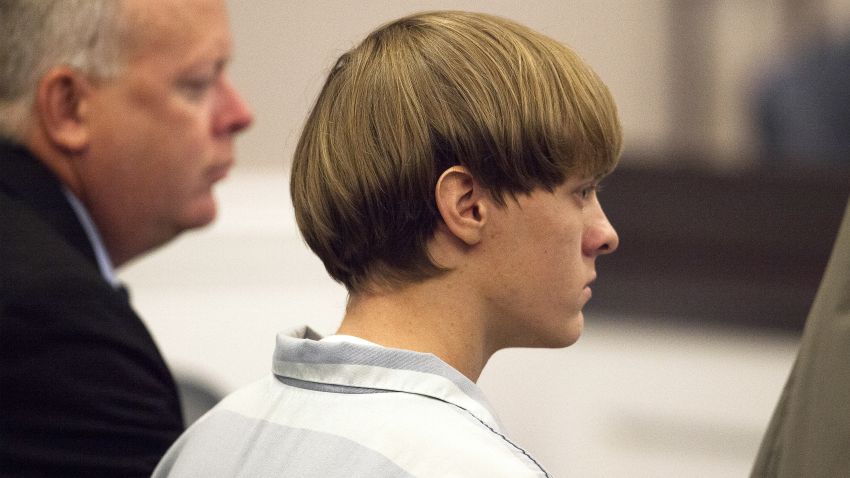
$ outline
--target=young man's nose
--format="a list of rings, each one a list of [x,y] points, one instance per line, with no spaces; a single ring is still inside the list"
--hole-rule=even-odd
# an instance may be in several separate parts
[[[615,251],[619,244],[619,237],[616,231],[602,211],[600,210],[599,216],[593,219],[593,221],[588,227],[583,242],[583,251],[585,255],[590,256],[609,254]]]

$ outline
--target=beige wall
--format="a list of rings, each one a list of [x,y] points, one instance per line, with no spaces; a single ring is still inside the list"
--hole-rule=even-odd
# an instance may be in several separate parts
[[[447,1],[423,0],[402,2],[385,0],[369,1],[324,1],[230,0],[231,14],[237,46],[233,77],[256,109],[257,121],[241,142],[241,157],[244,162],[282,162],[289,159],[301,125],[327,71],[336,58],[381,23],[416,11],[447,8],[482,11],[506,16],[526,24],[574,47],[597,71],[610,87],[620,107],[626,128],[629,148],[653,147],[653,138],[664,138],[666,125],[663,7],[663,0],[633,2],[584,0],[567,2],[557,1],[526,2],[506,1]]]
[[[662,153],[681,144],[694,144],[714,158],[720,166],[736,166],[746,161],[756,148],[749,112],[750,96],[760,75],[799,40],[800,22],[783,18],[781,0],[702,0],[702,8],[713,13],[704,19],[708,24],[708,80],[710,101],[704,111],[685,111],[696,126],[688,129],[679,116],[674,119],[673,84],[682,65],[671,59],[671,0],[546,0],[531,2],[496,0],[329,1],[229,0],[237,49],[232,75],[256,110],[257,122],[239,143],[244,164],[287,164],[303,120],[329,67],[337,57],[380,23],[417,11],[433,9],[462,9],[493,13],[520,21],[574,47],[599,73],[611,89],[619,105],[626,134],[626,151],[638,153]],[[847,34],[850,17],[850,2],[843,0],[809,0],[823,9],[823,29],[833,36]],[[703,138],[681,138],[688,130],[700,133]]]

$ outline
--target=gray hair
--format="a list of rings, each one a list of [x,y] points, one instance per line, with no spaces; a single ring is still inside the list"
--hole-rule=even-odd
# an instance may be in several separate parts
[[[108,78],[118,74],[123,67],[122,16],[120,12],[123,2],[119,0],[1,0],[0,5],[0,135],[13,140],[22,140],[31,118],[34,98],[39,79],[52,68],[63,65],[73,68],[93,77]]]

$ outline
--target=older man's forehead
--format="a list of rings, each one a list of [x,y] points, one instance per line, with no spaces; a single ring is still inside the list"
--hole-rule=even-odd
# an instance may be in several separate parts
[[[225,49],[229,52],[231,41],[226,5],[223,0],[123,0],[123,7],[122,11],[127,43],[127,52],[131,55],[145,55],[151,53],[166,53],[174,48],[191,48],[201,41],[208,43],[218,49]]]

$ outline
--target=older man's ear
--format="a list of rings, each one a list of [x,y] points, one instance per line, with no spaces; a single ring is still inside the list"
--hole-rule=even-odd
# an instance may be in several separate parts
[[[89,140],[89,133],[86,122],[86,112],[91,85],[83,74],[68,67],[57,67],[48,72],[40,81],[36,90],[35,107],[35,121],[40,122],[35,126],[43,131],[44,139],[50,142],[52,147],[59,149],[68,154],[79,153],[85,149]]]

